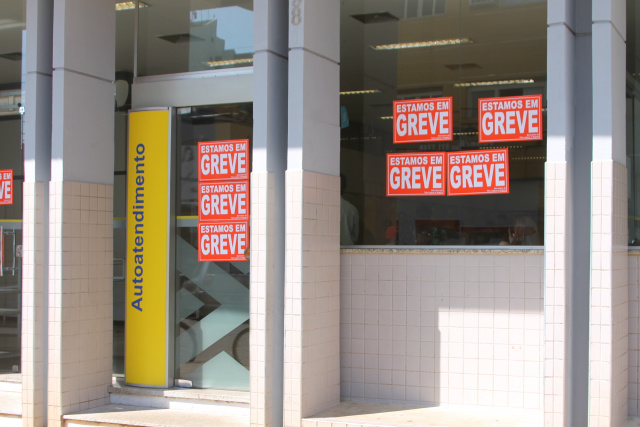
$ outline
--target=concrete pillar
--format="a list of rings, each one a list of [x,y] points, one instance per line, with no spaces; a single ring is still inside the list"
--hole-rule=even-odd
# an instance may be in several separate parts
[[[284,425],[288,427],[301,426],[301,419],[339,403],[339,222],[340,194],[339,171],[339,28],[340,4],[339,0],[292,0],[289,5],[289,117],[288,160],[286,176],[286,235]]]
[[[593,60],[593,155],[591,183],[592,187],[591,232],[592,245],[591,268],[589,397],[589,427],[616,427],[624,424],[627,417],[628,289],[628,269],[627,241],[628,227],[625,116],[626,118],[625,87],[626,27],[625,2],[594,0],[592,4]]]
[[[250,291],[251,359],[251,413],[250,422],[252,427],[276,427],[282,425],[282,415],[284,339],[284,294],[285,176],[287,152],[287,69],[288,65],[287,22],[288,2],[284,0],[257,0],[254,4],[255,17],[254,58],[254,110],[253,167],[251,178],[251,281]]]
[[[48,260],[48,193],[50,177],[51,133],[53,0],[27,0],[27,23],[26,44],[24,53],[26,94],[24,122],[25,158],[25,181],[23,185],[23,253],[21,366],[22,370],[22,419],[24,427],[41,427],[46,424],[47,362],[47,306],[48,272],[46,268]]]
[[[547,104],[547,161],[545,173],[545,329],[544,372],[544,424],[548,427],[585,425],[588,401],[586,378],[588,374],[588,318],[590,242],[588,232],[591,221],[580,214],[590,209],[590,191],[589,176],[591,156],[591,79],[591,37],[589,0],[562,0],[548,3]]]
[[[115,12],[114,3],[106,1],[54,0],[53,71],[51,179],[49,197],[49,317],[48,427],[62,426],[61,415],[107,404],[108,399],[107,388],[111,382],[112,364],[112,231],[114,94]]]

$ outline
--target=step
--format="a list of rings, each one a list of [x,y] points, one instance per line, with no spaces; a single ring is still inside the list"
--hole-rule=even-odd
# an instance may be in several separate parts
[[[11,392],[20,394],[22,391],[22,378],[20,373],[11,373],[7,374],[0,374],[0,392]]]
[[[10,391],[0,391],[0,427],[22,427],[21,411],[22,411],[21,393]]]
[[[19,416],[21,415],[22,407],[22,397],[21,393],[8,392],[2,391],[0,394],[0,415]]]
[[[521,427],[541,427],[543,423],[542,411],[475,407],[436,406],[429,407],[391,404],[364,403],[358,402],[343,402],[338,405],[313,416],[303,419],[302,427],[331,427],[337,425],[344,427],[393,427],[397,426],[410,427]]]
[[[22,420],[21,416],[22,408],[22,393],[21,374],[0,374],[0,427],[22,427]]]
[[[0,414],[0,427],[22,427],[23,425],[22,419],[20,416],[10,415],[4,415]]]
[[[244,417],[248,418],[250,398],[249,392],[206,389],[173,388],[167,389],[161,389],[127,386],[121,378],[117,378],[109,388],[110,398],[110,403],[120,405],[134,406],[161,409],[168,409],[182,411],[192,411],[198,413],[208,413],[212,414]]]
[[[97,426],[150,427],[201,427],[205,426],[228,427],[249,427],[249,412],[242,416],[236,415],[222,415],[210,413],[203,413],[184,411],[115,404],[105,406],[70,415],[63,416],[63,427]]]

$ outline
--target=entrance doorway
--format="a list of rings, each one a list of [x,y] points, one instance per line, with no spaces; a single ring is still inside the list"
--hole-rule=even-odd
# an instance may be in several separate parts
[[[21,342],[21,291],[22,269],[22,184],[24,180],[23,157],[23,151],[21,139],[21,115],[16,115],[0,116],[0,372],[20,372]]]
[[[176,116],[176,181],[174,206],[176,215],[175,238],[175,378],[179,384],[199,388],[210,388],[249,391],[249,261],[217,262],[198,262],[198,142],[245,139],[250,141],[250,154],[253,128],[252,121],[252,103],[239,104],[178,108]]]

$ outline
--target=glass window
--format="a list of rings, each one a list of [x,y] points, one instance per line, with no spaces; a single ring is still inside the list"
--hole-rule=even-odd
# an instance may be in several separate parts
[[[22,238],[24,163],[24,156],[22,134],[22,117],[19,110],[23,103],[23,88],[21,82],[22,56],[22,45],[26,22],[25,11],[26,1],[0,0],[0,171],[4,171],[0,176],[0,254],[0,372],[21,372],[21,330]]]
[[[543,245],[544,194],[544,165],[546,158],[546,23],[547,5],[545,0],[378,0],[374,1],[342,0],[341,13],[341,169],[343,177],[343,199],[357,210],[357,221],[352,220],[356,245]],[[490,150],[508,149],[508,193],[453,196],[387,196],[387,155],[393,153],[446,153]],[[540,115],[543,125],[536,139],[487,143],[479,143],[478,103],[481,98],[522,97],[526,95],[541,95]],[[451,120],[452,136],[447,140],[394,144],[393,101],[427,98],[452,98]],[[341,244],[350,244],[347,237]]]
[[[138,76],[144,76],[209,70],[223,68],[251,66],[253,59],[253,0],[208,0],[188,1],[157,0],[148,2],[140,1],[138,29]]]
[[[176,198],[175,269],[176,273],[175,378],[182,383],[197,388],[210,388],[249,391],[249,261],[217,262],[198,262],[198,142],[245,139],[251,141],[253,129],[252,123],[253,117],[252,104],[189,107],[177,109]]]
[[[640,154],[640,35],[638,31],[638,25],[640,9],[635,1],[627,0],[627,28],[626,95],[627,153],[628,192],[629,230],[628,237],[630,246],[640,246],[640,197],[637,197],[637,193],[640,188],[640,163],[634,162]]]
[[[125,296],[126,248],[126,200],[128,112],[131,107],[131,86],[133,79],[134,63],[135,15],[132,2],[128,3],[124,2],[116,5],[116,53],[114,135],[114,182],[113,205],[113,374],[117,376],[124,376],[125,331]]]

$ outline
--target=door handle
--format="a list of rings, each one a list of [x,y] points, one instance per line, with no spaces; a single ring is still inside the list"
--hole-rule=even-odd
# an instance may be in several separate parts
[[[11,272],[11,275],[14,276],[16,268],[16,239],[15,230],[5,230],[0,225],[0,277],[4,276],[4,272]],[[13,261],[11,267],[5,266],[6,261],[5,256],[5,236],[11,236],[12,238],[11,249],[12,247]]]

